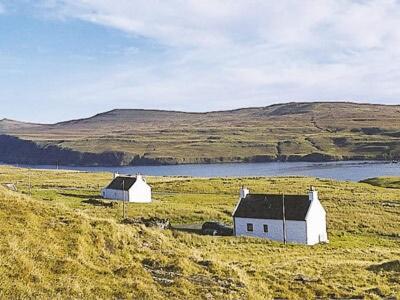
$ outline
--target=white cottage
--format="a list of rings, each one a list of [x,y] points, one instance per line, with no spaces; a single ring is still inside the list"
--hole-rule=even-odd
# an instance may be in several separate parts
[[[328,242],[326,224],[326,213],[318,198],[318,193],[312,186],[309,191],[308,195],[285,195],[251,194],[248,189],[242,188],[240,192],[240,199],[233,213],[234,229],[234,235],[239,236],[247,236],[265,238],[278,241],[311,245],[323,242]]]
[[[147,184],[145,180],[140,174],[135,177],[129,176],[121,176],[116,174],[113,180],[107,187],[102,190],[101,194],[103,198],[115,200],[119,200],[138,203],[148,203],[152,201],[151,196],[151,187]]]

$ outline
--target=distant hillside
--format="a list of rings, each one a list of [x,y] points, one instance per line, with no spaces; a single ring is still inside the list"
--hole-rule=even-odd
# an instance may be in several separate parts
[[[396,160],[400,158],[400,106],[361,104],[342,102],[316,102],[280,104],[264,107],[202,113],[191,113],[171,111],[145,110],[114,110],[88,118],[47,125],[29,124],[6,120],[0,121],[0,133],[17,137],[23,141],[33,141],[39,149],[41,159],[36,159],[36,155],[29,156],[29,163],[43,163],[46,158],[48,163],[83,164],[97,165],[162,164],[238,162],[293,161],[323,161],[352,159],[359,160]],[[20,155],[18,146],[11,152],[12,144],[8,144],[8,150],[4,150],[4,143],[0,143],[0,161],[21,163],[26,162],[26,155]],[[81,153],[80,159],[63,158],[66,152]],[[106,161],[101,158],[106,152],[120,157],[112,161]],[[54,147],[51,151],[63,151],[63,154],[47,157],[48,147]],[[87,162],[82,156],[97,157]]]
[[[36,127],[38,127],[41,125],[30,123],[26,123],[8,119],[5,118],[0,120],[0,133],[4,133],[16,131],[26,128],[32,129]]]

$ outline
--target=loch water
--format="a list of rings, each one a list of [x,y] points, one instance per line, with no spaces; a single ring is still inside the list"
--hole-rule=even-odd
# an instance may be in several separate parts
[[[232,177],[275,176],[307,176],[339,180],[352,181],[358,181],[369,178],[383,176],[400,176],[400,163],[394,162],[358,161],[341,161],[337,162],[281,162],[259,163],[236,163],[214,164],[195,164],[179,165],[157,166],[135,166],[113,167],[82,167],[66,166],[44,165],[18,165],[34,169],[60,169],[75,170],[93,172],[117,172],[123,174],[134,174],[139,173],[147,175],[160,176],[182,176],[205,177]]]

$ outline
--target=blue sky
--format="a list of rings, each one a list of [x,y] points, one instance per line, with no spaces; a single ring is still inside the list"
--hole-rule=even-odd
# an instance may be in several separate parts
[[[0,0],[0,117],[36,122],[54,122],[81,117],[116,108],[149,108],[194,111],[218,110],[250,106],[263,106],[275,103],[292,101],[339,100],[393,104],[400,104],[400,3],[394,0],[332,0],[276,1],[254,0],[142,0]]]

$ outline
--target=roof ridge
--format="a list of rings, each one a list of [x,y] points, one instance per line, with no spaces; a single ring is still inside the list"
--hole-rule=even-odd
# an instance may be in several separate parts
[[[287,196],[301,196],[308,197],[308,195],[304,194],[272,194],[256,193],[251,193],[247,194],[247,196],[249,195],[260,196],[284,196],[282,195]]]

